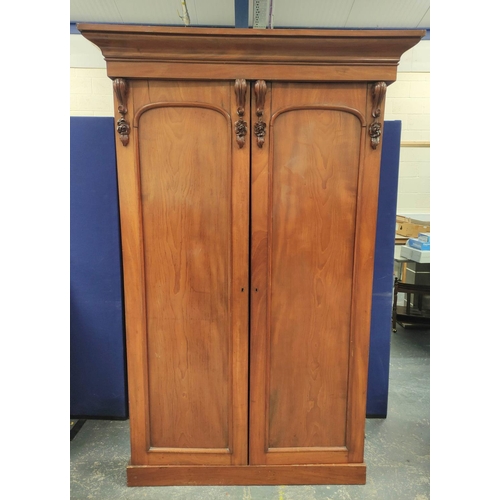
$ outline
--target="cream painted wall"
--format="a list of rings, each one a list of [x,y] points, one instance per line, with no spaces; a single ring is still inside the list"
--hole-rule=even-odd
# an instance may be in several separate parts
[[[113,100],[112,81],[107,77],[105,69],[97,68],[70,68],[70,116],[113,116]]]
[[[430,41],[423,40],[415,47],[403,55],[398,70],[398,80],[387,88],[385,120],[402,120],[402,144],[400,156],[400,163],[397,210],[398,214],[430,219]],[[106,76],[105,64],[100,50],[80,35],[70,35],[70,116],[113,116],[112,81]]]
[[[385,120],[402,120],[402,144],[400,158],[397,212],[402,215],[417,216],[422,219],[430,220],[430,40],[422,40],[418,45],[403,55],[398,70],[398,78],[396,82],[389,86],[387,91]]]

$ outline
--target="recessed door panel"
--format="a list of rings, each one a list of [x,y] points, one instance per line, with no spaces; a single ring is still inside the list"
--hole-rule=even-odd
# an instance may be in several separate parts
[[[273,137],[285,137],[294,130],[294,140],[281,140],[273,142],[270,244],[270,294],[268,301],[270,319],[269,448],[345,446],[348,359],[356,192],[360,136],[360,121],[352,114],[334,110],[303,109],[281,114],[274,123]],[[358,148],[349,147],[348,141],[353,139]]]
[[[143,262],[137,272],[142,274],[145,311],[145,326],[141,341],[144,349],[143,372],[134,372],[144,376],[144,401],[147,424],[143,430],[145,436],[133,437],[133,449],[145,442],[148,464],[242,464],[247,462],[248,315],[248,196],[249,150],[236,147],[231,114],[234,104],[233,87],[229,84],[198,84],[196,101],[181,99],[176,85],[166,85],[161,93],[138,83],[135,95],[136,110],[134,123],[137,139],[138,186],[141,205],[141,235]]]
[[[255,438],[251,443],[251,463],[325,463],[346,462],[348,454],[349,373],[357,188],[364,130],[361,113],[342,105],[335,105],[335,93],[319,84],[315,95],[322,100],[291,106],[279,104],[290,99],[291,85],[284,90],[275,85],[273,89],[269,139],[267,167],[254,176],[253,199],[257,198],[259,186],[266,191],[267,206],[254,206],[254,217],[262,223],[265,216],[265,233],[257,233],[252,255],[253,279],[259,291],[253,293],[251,370],[262,370],[265,374],[257,378],[252,371],[251,432]],[[264,170],[268,184],[261,183]]]
[[[151,446],[173,448],[228,448],[229,384],[228,371],[231,306],[230,301],[230,202],[231,170],[227,160],[230,156],[230,141],[225,117],[212,109],[175,107],[157,107],[143,114],[139,131],[147,314],[149,385],[151,416]],[[206,145],[203,149],[192,147],[192,132]],[[219,164],[219,154],[224,161]]]

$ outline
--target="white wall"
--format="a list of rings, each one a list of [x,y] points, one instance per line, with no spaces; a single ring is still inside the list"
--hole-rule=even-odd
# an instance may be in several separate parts
[[[387,89],[385,120],[402,120],[402,148],[401,146],[397,210],[398,214],[407,215],[430,220],[430,41],[422,40],[418,45],[403,55],[398,70],[398,80]],[[112,82],[106,75],[105,62],[99,49],[80,35],[70,35],[70,116],[113,116]]]
[[[70,68],[70,116],[114,116],[113,109],[113,98],[112,81],[107,77],[105,69],[97,68]]]
[[[398,70],[398,80],[387,88],[385,120],[402,120],[402,143],[400,159],[397,212],[402,215],[407,215],[430,220],[430,40],[422,40],[419,44],[403,55]]]

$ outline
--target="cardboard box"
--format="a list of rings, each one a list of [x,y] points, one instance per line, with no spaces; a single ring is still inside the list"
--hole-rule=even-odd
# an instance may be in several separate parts
[[[409,237],[418,238],[419,233],[430,233],[430,221],[422,221],[401,216],[396,216],[396,234],[403,236]]]

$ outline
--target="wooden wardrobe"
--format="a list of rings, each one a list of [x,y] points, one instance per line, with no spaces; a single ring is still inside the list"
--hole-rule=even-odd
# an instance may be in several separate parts
[[[142,26],[78,24],[79,31],[102,50],[115,91],[116,142],[125,297],[131,448],[128,485],[265,484],[363,484],[367,478],[363,454],[373,266],[385,87],[395,80],[400,56],[420,40],[425,31],[203,29]]]

